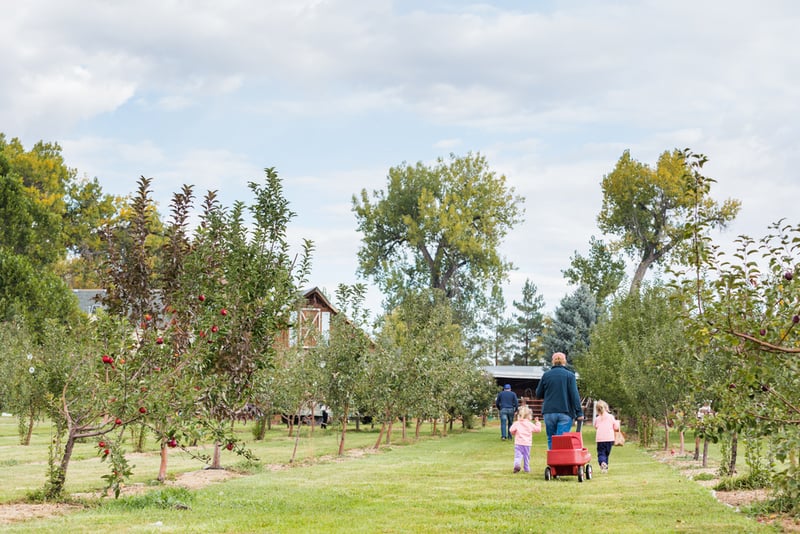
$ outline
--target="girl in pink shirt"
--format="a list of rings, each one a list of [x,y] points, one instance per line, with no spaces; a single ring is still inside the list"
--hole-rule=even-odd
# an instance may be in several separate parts
[[[609,411],[608,404],[602,400],[598,400],[595,405],[597,413],[594,420],[594,427],[596,428],[597,458],[602,473],[607,473],[609,457],[614,443],[614,431],[620,429],[620,423]]]
[[[532,434],[541,431],[541,425],[538,418],[533,422],[531,421],[532,413],[530,409],[526,406],[521,406],[518,411],[517,420],[511,425],[510,432],[514,437],[515,448],[514,465],[514,473],[520,472],[521,466],[526,473],[530,473],[530,452],[532,441]]]

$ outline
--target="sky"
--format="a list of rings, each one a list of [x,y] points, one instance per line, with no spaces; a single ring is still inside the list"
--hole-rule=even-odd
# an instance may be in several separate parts
[[[153,195],[166,216],[172,194],[192,183],[198,198],[215,189],[224,205],[249,198],[248,181],[262,182],[264,167],[276,168],[295,216],[288,232],[296,252],[303,237],[315,241],[314,268],[309,283],[332,297],[339,283],[371,282],[357,277],[357,253],[361,239],[352,207],[352,195],[385,188],[389,168],[406,163],[434,164],[437,158],[479,152],[524,200],[525,220],[507,235],[500,252],[516,266],[503,290],[508,303],[519,299],[526,279],[536,284],[550,314],[572,290],[561,275],[575,253],[587,255],[591,236],[609,240],[596,226],[602,203],[601,182],[626,150],[638,161],[654,166],[663,151],[686,147],[709,158],[703,173],[717,181],[710,194],[717,200],[740,199],[743,209],[728,230],[712,234],[722,245],[742,234],[760,238],[781,217],[797,224],[800,189],[800,3],[790,0],[557,1],[379,0],[150,1],[26,0],[0,16],[0,132],[21,139],[27,149],[40,140],[60,143],[66,163],[81,176],[98,179],[106,194],[133,194],[140,176],[152,178]],[[371,283],[367,305],[374,313],[380,309],[381,293]]]

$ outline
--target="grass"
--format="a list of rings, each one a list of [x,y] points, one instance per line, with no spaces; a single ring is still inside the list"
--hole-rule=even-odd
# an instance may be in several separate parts
[[[447,438],[426,437],[415,443],[400,444],[399,432],[393,436],[394,444],[379,453],[339,460],[329,456],[336,452],[336,433],[317,429],[313,438],[301,438],[302,461],[288,470],[254,469],[255,475],[233,479],[182,495],[158,486],[159,494],[110,500],[68,515],[1,526],[4,532],[195,532],[199,533],[294,532],[528,532],[769,532],[773,530],[717,502],[708,491],[631,443],[613,449],[608,475],[595,470],[594,479],[579,483],[576,476],[544,481],[546,436],[536,434],[532,453],[532,474],[512,474],[513,443],[500,441],[496,423],[484,429],[451,433]],[[0,442],[0,502],[42,485],[47,454],[46,440],[39,436],[30,449]],[[287,463],[293,444],[283,428],[271,431],[265,443],[254,443],[245,426],[240,430],[263,464]],[[98,461],[87,452],[87,457],[69,468],[67,491],[100,487]],[[133,461],[139,481],[146,483],[158,470],[155,454],[139,456]],[[378,433],[368,429],[347,432],[351,447],[372,446]],[[198,464],[171,453],[170,472],[199,469]],[[594,456],[593,430],[584,430],[584,439]],[[6,419],[17,432],[12,419],[0,418],[0,436],[6,436]],[[223,456],[223,465],[236,466],[234,455]],[[20,463],[7,465],[12,458]]]

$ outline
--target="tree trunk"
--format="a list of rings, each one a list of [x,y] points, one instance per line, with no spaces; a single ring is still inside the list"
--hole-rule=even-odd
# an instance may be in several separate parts
[[[698,461],[700,457],[700,451],[699,453],[700,443],[700,438],[699,434],[695,434],[695,447],[693,459],[694,461]]]
[[[258,429],[258,433],[256,439],[258,441],[264,441],[267,429],[271,427],[271,415],[265,414],[257,419]]]
[[[292,453],[289,463],[293,463],[296,457],[296,453],[298,448],[299,442],[300,433],[299,430],[296,434]]]
[[[670,431],[669,420],[668,416],[665,416],[664,422],[665,434],[664,450],[669,452],[670,446]]]
[[[384,421],[381,426],[378,437],[373,447],[373,449],[378,450],[380,446],[382,439],[387,426],[387,423]]]
[[[420,436],[421,427],[422,421],[420,417],[417,417],[416,420],[415,435],[415,439],[418,440]]]
[[[160,460],[160,465],[157,480],[160,482],[164,482],[166,479],[167,468],[168,452],[166,442],[163,438],[161,441]]]
[[[682,429],[679,433],[679,444],[680,442],[679,449],[679,455],[683,456],[684,454],[685,456],[685,434],[683,430]]]
[[[146,427],[143,425],[141,425],[138,430],[138,436],[136,444],[136,452],[144,452],[144,448],[146,435]]]
[[[25,435],[22,441],[22,445],[26,446],[30,445],[31,438],[35,420],[35,410],[33,406],[31,406],[27,423],[27,427]]]
[[[386,436],[386,445],[390,445],[391,443],[391,439],[393,427],[394,418],[389,416],[388,412],[387,414],[388,421],[388,426]]]
[[[47,495],[52,498],[60,497],[63,493],[66,477],[67,470],[73,451],[76,440],[74,431],[70,429],[65,445],[59,468],[57,473],[53,473],[50,478],[50,487]]]
[[[212,457],[212,462],[209,468],[212,469],[221,469],[221,445],[219,442],[215,442],[214,447],[214,451]]]
[[[738,433],[734,432],[731,437],[731,448],[730,461],[728,471],[729,476],[733,477],[736,473],[736,468],[738,449]]]
[[[702,467],[707,467],[708,463],[708,455],[709,441],[707,437],[704,437],[703,444]]]
[[[406,440],[407,434],[406,436],[407,419],[406,415],[403,415],[401,419],[402,425],[401,434],[403,442],[404,441]]]
[[[349,405],[345,404],[343,407],[342,422],[342,429],[340,437],[340,441],[338,451],[338,455],[341,456],[344,454],[345,446],[345,441],[347,428]],[[359,417],[355,418],[358,422]]]
[[[657,258],[656,254],[648,253],[640,262],[637,267],[633,278],[631,284],[629,292],[630,294],[634,294],[638,293],[641,283],[649,268]]]

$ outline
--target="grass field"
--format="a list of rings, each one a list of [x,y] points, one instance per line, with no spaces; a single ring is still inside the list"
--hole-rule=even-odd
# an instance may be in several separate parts
[[[223,456],[223,466],[253,473],[189,492],[155,485],[148,494],[101,501],[65,515],[0,525],[2,532],[232,532],[373,532],[394,533],[417,532],[769,532],[774,530],[716,501],[710,492],[631,443],[612,451],[610,472],[580,483],[573,476],[550,481],[544,479],[546,437],[541,433],[534,437],[531,474],[512,474],[513,443],[501,441],[496,423],[479,430],[453,432],[445,438],[431,437],[429,425],[419,442],[400,443],[399,429],[393,436],[393,444],[374,454],[349,455],[343,459],[336,458],[336,432],[317,428],[312,438],[305,433],[299,441],[298,462],[286,468],[294,443],[282,426],[270,431],[265,442],[254,442],[247,427],[236,426],[261,461],[246,465],[230,452]],[[43,486],[50,430],[46,424],[39,425],[31,447],[17,446],[16,420],[4,416],[0,420],[0,503],[10,503]],[[94,453],[94,443],[81,444],[68,474],[67,492],[89,492],[102,487],[99,476],[105,472]],[[158,460],[155,449],[150,454],[132,455],[137,483],[150,485],[157,472]],[[349,430],[348,443],[353,448],[371,447],[377,438],[377,429]],[[170,474],[203,468],[184,453],[170,453]],[[594,455],[593,430],[584,430],[584,440]]]

